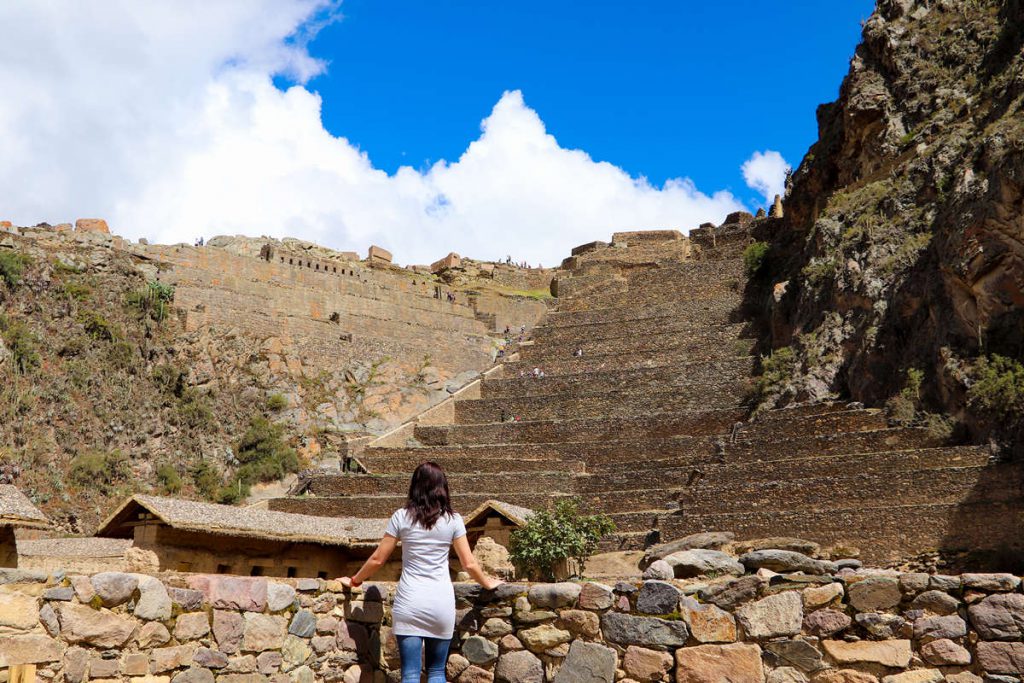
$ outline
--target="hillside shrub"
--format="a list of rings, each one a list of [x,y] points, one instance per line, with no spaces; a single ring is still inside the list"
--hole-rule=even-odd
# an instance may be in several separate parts
[[[160,364],[155,367],[152,373],[151,378],[163,394],[179,398],[182,396],[186,388],[185,378],[185,374],[182,370],[171,364]]]
[[[1018,417],[1024,414],[1024,365],[1013,359],[994,354],[990,357],[979,359],[974,368],[974,381],[968,391],[968,403],[974,408],[998,418]]]
[[[105,494],[110,494],[117,485],[126,481],[130,474],[130,470],[127,458],[119,451],[90,450],[79,454],[72,460],[69,470],[69,479],[78,486],[95,488]]]
[[[182,485],[182,480],[176,468],[169,463],[164,463],[159,465],[156,471],[157,480],[161,487],[164,493],[173,494],[180,492]]]
[[[267,400],[267,409],[272,412],[278,412],[288,407],[288,401],[286,397],[280,393],[272,393]]]
[[[214,414],[207,398],[192,388],[187,386],[181,396],[177,406],[177,414],[181,425],[195,429],[211,427],[214,423]]]
[[[82,310],[78,316],[78,321],[83,327],[88,335],[92,338],[98,341],[113,341],[121,336],[115,326],[99,313],[93,310]]]
[[[41,366],[41,358],[38,348],[38,339],[23,322],[5,319],[0,327],[0,335],[11,353],[15,370],[20,374],[25,375]]]
[[[556,579],[555,571],[559,564],[569,560],[575,560],[581,574],[589,557],[594,553],[601,538],[615,531],[615,525],[607,515],[583,515],[580,511],[580,500],[573,498],[566,498],[558,501],[551,510],[539,510],[529,517],[525,526],[512,532],[510,547],[510,558],[522,576],[541,580],[552,581]]]
[[[205,459],[201,459],[190,468],[189,473],[196,489],[205,499],[213,501],[217,499],[219,491],[222,485],[222,475],[214,465],[209,461]]]
[[[79,301],[83,301],[90,298],[92,294],[92,289],[89,285],[79,282],[69,280],[62,284],[61,289],[66,297]]]
[[[151,281],[144,287],[129,293],[126,297],[125,302],[128,306],[136,309],[143,318],[148,317],[159,323],[166,319],[174,294],[174,287],[157,281]]]
[[[792,379],[797,363],[796,352],[790,347],[783,347],[773,351],[770,355],[761,357],[761,365],[762,373],[757,378],[754,385],[754,398],[756,404],[760,404],[772,396],[782,391],[783,387]]]
[[[27,256],[19,252],[6,249],[0,249],[0,281],[4,282],[8,288],[13,289],[17,288],[22,282],[24,271],[31,261]]]
[[[297,472],[300,464],[296,451],[286,444],[283,438],[283,428],[260,416],[252,418],[236,449],[236,457],[241,464],[236,473],[236,478],[247,484],[277,480],[292,472]]]
[[[763,265],[769,249],[768,243],[759,241],[750,244],[744,249],[743,256],[744,267],[748,277],[753,277],[759,273]]]

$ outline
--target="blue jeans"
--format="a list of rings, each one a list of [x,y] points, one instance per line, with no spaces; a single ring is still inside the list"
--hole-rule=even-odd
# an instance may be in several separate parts
[[[398,643],[401,663],[402,683],[420,683],[421,677],[421,666],[424,650],[426,654],[426,663],[427,683],[445,683],[446,675],[446,664],[451,640],[416,636],[404,636],[398,635],[396,639]]]

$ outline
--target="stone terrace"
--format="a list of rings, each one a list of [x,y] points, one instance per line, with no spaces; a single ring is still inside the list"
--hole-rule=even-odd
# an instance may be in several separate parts
[[[323,515],[386,516],[403,502],[410,470],[424,460],[436,460],[448,469],[457,507],[466,510],[491,497],[534,508],[566,495],[580,496],[589,508],[610,514],[619,528],[605,549],[630,549],[700,531],[729,529],[747,537],[791,535],[822,543],[856,545],[870,562],[893,562],[942,549],[1004,550],[1009,537],[998,530],[1019,528],[1024,518],[1018,496],[1024,481],[1019,466],[991,462],[987,448],[940,443],[923,430],[891,427],[880,411],[837,403],[802,406],[763,413],[751,421],[745,405],[757,364],[740,310],[745,281],[741,252],[749,240],[749,216],[735,214],[722,227],[703,226],[686,238],[675,232],[617,233],[610,244],[595,242],[575,249],[554,284],[559,303],[518,354],[482,381],[478,396],[455,401],[451,419],[442,424],[418,424],[398,438],[381,438],[360,457],[371,476],[322,474],[307,481],[306,496],[271,501],[272,509]],[[1003,520],[996,528],[988,521],[996,514]]]

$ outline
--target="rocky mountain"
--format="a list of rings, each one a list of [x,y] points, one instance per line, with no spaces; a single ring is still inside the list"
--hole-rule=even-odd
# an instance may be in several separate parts
[[[519,293],[513,285],[535,283],[538,275],[507,266],[479,264],[438,273],[400,268],[385,258],[364,259],[297,241],[221,237],[204,246],[135,244],[108,234],[105,225],[80,221],[76,231],[69,226],[22,228],[0,225],[0,480],[15,482],[66,531],[89,532],[124,496],[139,490],[229,502],[244,499],[249,488],[310,466],[337,466],[349,442],[385,431],[438,402],[491,365],[504,326],[531,326],[547,307],[540,294]],[[450,287],[445,280],[460,279],[461,286]]]
[[[978,440],[991,436],[1019,443],[1024,407],[1024,227],[1024,4],[1018,0],[881,0],[867,23],[837,100],[818,109],[819,137],[788,182],[784,218],[761,223],[759,253],[750,252],[748,264],[758,274],[747,293],[763,324],[767,348],[775,351],[764,363],[776,376],[765,401],[776,404],[836,395],[877,405],[887,402],[897,420],[929,422],[939,428],[958,427]]]

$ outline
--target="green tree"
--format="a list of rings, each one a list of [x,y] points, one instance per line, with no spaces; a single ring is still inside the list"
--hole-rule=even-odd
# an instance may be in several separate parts
[[[283,428],[261,416],[251,418],[249,426],[237,445],[236,456],[241,465],[236,473],[235,480],[241,480],[243,485],[280,479],[290,472],[296,472],[299,468],[299,461],[297,453],[283,441]]]
[[[28,374],[41,365],[41,357],[38,350],[38,339],[25,324],[19,321],[12,321],[3,317],[0,321],[0,336],[12,354],[15,369],[21,374]]]
[[[748,277],[752,277],[758,274],[762,267],[769,248],[768,242],[752,242],[744,249],[743,256],[744,267]]]
[[[1024,415],[1024,365],[1013,359],[994,354],[988,358],[979,359],[974,369],[974,381],[968,391],[968,401],[973,408],[1003,419]]]
[[[586,562],[596,549],[602,537],[615,531],[615,524],[605,515],[583,515],[580,511],[580,501],[575,498],[565,498],[558,501],[551,510],[534,512],[523,528],[514,531],[511,536],[510,558],[522,575],[549,581],[555,579],[555,569],[562,561],[575,560],[582,574]]]

